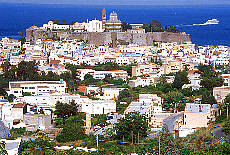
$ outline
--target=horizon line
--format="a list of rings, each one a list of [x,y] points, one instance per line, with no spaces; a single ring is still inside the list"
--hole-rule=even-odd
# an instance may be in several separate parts
[[[30,5],[63,5],[80,6],[179,6],[177,7],[186,6],[230,6],[230,1],[229,3],[217,4],[112,4],[114,3],[110,4],[101,4],[103,3],[95,4],[89,4],[81,3],[83,4],[67,3],[38,3],[22,2],[0,2],[0,4],[6,4],[27,5],[27,4]]]

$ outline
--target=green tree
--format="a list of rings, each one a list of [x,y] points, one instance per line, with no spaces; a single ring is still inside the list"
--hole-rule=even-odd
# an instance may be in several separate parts
[[[230,137],[230,119],[229,119],[225,121],[224,124],[223,128],[223,132]]]
[[[201,95],[202,93],[202,98],[201,103],[204,104],[216,104],[217,102],[214,96],[213,95],[212,91],[211,91],[207,89],[202,89]]]
[[[144,28],[146,32],[161,32],[162,31],[162,27],[160,22],[155,20],[153,20],[148,24],[143,24],[145,25],[141,28]]]
[[[5,149],[5,142],[3,141],[1,142],[0,143],[0,154],[3,155],[8,155],[7,151]]]
[[[163,125],[162,129],[159,136],[160,136],[161,152],[163,154],[178,154],[180,149],[179,150],[179,146],[177,142],[169,131],[167,125]]]
[[[118,123],[117,123],[115,128],[116,132],[116,138],[119,139],[125,139],[131,142],[137,142],[138,138],[138,136],[141,138],[145,138],[147,135],[148,126],[148,122],[144,115],[140,115],[140,114],[136,112],[131,112],[133,113],[126,114],[125,117],[120,119]]]
[[[128,89],[125,89],[119,92],[118,100],[121,102],[129,102],[130,104],[132,95]]]
[[[67,104],[66,103],[62,103],[58,101],[55,106],[55,112],[54,112],[57,116],[62,118],[64,119],[76,114],[78,110],[76,105],[75,103]]]
[[[64,127],[62,131],[57,135],[56,140],[59,142],[65,142],[63,143],[74,141],[83,139],[87,137],[86,133],[85,135],[84,123],[84,119],[81,117],[84,115],[79,115],[81,114],[73,116],[72,116],[68,119],[67,119]]]
[[[214,68],[210,65],[205,65],[202,64],[198,65],[197,69],[198,67],[198,73],[200,73],[202,77],[212,77],[217,75],[213,69]]]
[[[224,102],[226,103],[230,103],[230,92],[225,98]]]
[[[51,71],[48,71],[48,72],[45,79],[48,81],[53,81],[60,80],[60,77],[55,73]]]
[[[25,38],[26,34],[26,31],[24,30],[20,32],[20,39],[19,40],[21,41],[21,45],[23,45],[26,41],[26,36]]]
[[[222,86],[224,81],[222,77],[203,77],[201,81],[201,83],[200,83],[203,88],[207,88],[207,89],[211,90],[215,87],[221,87]]]
[[[51,149],[51,150],[55,150],[54,148],[55,144],[54,142],[50,142],[49,139],[42,139],[38,138],[34,140],[29,139],[31,140],[26,141],[22,141],[22,150],[24,151],[28,149],[32,149],[32,150],[36,148],[40,148],[46,150],[47,150],[47,147]]]
[[[121,26],[122,27],[122,31],[127,31],[128,29],[132,29],[132,26],[127,23],[123,22]]]
[[[38,68],[38,67],[35,61],[29,62],[22,61],[18,64],[17,71],[17,80],[28,81],[26,80],[33,81],[37,80],[39,79]]]
[[[224,81],[222,77],[219,77],[219,73],[215,72],[213,68],[213,66],[209,65],[199,65],[198,68],[198,73],[200,73],[202,78],[201,82],[201,86],[204,88],[206,88],[210,90],[211,92],[214,87],[218,87],[222,86]]]
[[[16,73],[17,69],[16,66],[11,65],[7,60],[6,62],[4,62],[1,66],[3,74],[2,73],[2,78],[6,79],[7,81],[11,81],[16,80]]]
[[[14,102],[13,101],[16,97],[14,95],[10,94],[11,95],[7,96],[7,100],[10,102]]]
[[[87,73],[84,77],[84,81],[82,81],[82,83],[88,85],[92,85],[97,83],[101,80],[95,79],[94,79],[92,75],[88,74]]]
[[[179,32],[179,28],[178,30],[175,26],[168,26],[170,27],[165,26],[164,31],[169,32],[178,33]]]
[[[189,80],[187,76],[189,74],[185,71],[178,71],[175,76],[175,78],[173,84],[172,83],[173,88],[181,89],[184,84],[188,84],[189,82]]]
[[[177,110],[180,111],[184,110],[185,104],[182,100],[184,97],[183,93],[182,93],[178,91],[172,91],[170,92],[169,92],[164,95],[163,96],[164,101],[163,106],[164,109],[169,110],[173,110],[175,106],[176,103],[177,105]]]

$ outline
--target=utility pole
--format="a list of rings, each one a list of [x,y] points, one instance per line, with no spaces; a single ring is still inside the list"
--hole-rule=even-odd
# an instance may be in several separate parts
[[[138,145],[139,143],[139,131],[138,133]]]
[[[97,149],[98,147],[99,143],[98,145],[99,142],[98,133],[96,138],[97,142]]]
[[[177,106],[175,102],[175,108],[174,113],[176,113],[176,110]]]
[[[159,155],[160,155],[160,134],[159,136]]]
[[[226,103],[227,107],[227,120],[228,118],[228,112],[229,114],[228,109],[229,103]]]
[[[131,132],[132,138],[132,145],[133,143],[133,131]]]

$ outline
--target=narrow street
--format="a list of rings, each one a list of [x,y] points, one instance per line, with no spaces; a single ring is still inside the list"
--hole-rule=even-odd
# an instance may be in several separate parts
[[[229,142],[229,141],[225,136],[224,138],[224,133],[222,131],[222,127],[217,127],[219,128],[216,128],[211,132],[214,137],[218,140],[218,142],[222,143],[225,142]]]
[[[184,115],[181,113],[177,113],[172,115],[171,116],[164,120],[164,124],[166,124],[167,125],[170,132],[172,133],[173,131],[177,126],[176,120]]]

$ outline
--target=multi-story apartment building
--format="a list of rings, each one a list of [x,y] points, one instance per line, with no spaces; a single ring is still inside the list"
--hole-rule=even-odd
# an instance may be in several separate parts
[[[10,95],[11,94],[13,94],[15,96],[23,96],[24,93],[28,93],[32,95],[42,95],[52,93],[64,94],[68,91],[67,90],[66,82],[61,80],[59,81],[10,81],[9,84],[9,91],[6,92]]]
[[[149,125],[153,125],[152,123],[152,119],[151,119],[154,115],[154,114],[158,113],[162,113],[161,98],[162,97],[159,97],[155,94],[139,94],[139,101],[135,101],[130,103],[128,107],[126,109],[124,113],[127,114],[131,112],[136,112],[140,114],[145,116],[148,119]]]
[[[185,111],[183,115],[183,120],[181,125],[180,123],[181,128],[185,128],[194,129],[202,127],[208,127],[208,126],[212,120],[213,122],[215,118],[214,116],[214,112],[210,104],[201,104],[187,103],[185,109]]]

